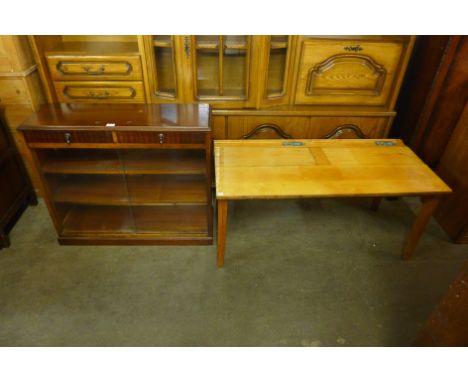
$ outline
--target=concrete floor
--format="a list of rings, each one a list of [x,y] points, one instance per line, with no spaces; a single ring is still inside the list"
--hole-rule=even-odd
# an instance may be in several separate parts
[[[404,263],[399,257],[405,235],[419,206],[417,199],[405,199],[393,201],[384,200],[378,212],[369,211],[370,199],[277,201],[247,201],[231,203],[225,268],[217,269],[215,263],[215,246],[161,246],[121,247],[61,246],[57,244],[54,229],[43,202],[27,210],[10,234],[12,247],[0,251],[0,345],[5,346],[378,346],[409,345],[468,257],[467,246],[452,244],[436,223],[432,220],[412,259]]]

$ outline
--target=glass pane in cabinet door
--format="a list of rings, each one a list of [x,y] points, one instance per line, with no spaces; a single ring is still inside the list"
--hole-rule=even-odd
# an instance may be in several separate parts
[[[283,95],[284,87],[287,57],[288,51],[288,36],[272,36],[270,42],[270,47],[268,67],[267,88],[267,96]]]
[[[243,49],[239,49],[225,48],[223,59],[223,95],[229,97],[245,97],[247,93],[247,72],[248,68],[247,61],[247,50]]]
[[[224,42],[224,44],[226,48],[230,48],[247,49],[248,37],[249,36],[241,35],[225,35],[227,36],[223,36]]]
[[[248,44],[249,40],[248,36],[238,35],[227,35],[223,37],[223,85],[223,95],[229,97],[244,98],[247,93],[248,71]]]
[[[175,67],[172,36],[154,36],[153,39],[155,63],[156,67],[156,82],[157,84],[156,93],[162,95],[176,97]]]
[[[220,64],[219,53],[219,49],[196,49],[197,58],[196,56],[197,70],[197,82],[198,96],[216,96],[220,95],[219,72]]]

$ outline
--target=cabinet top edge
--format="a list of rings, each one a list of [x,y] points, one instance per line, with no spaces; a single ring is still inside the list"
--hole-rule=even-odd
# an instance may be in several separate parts
[[[354,40],[358,39],[367,40],[390,40],[405,41],[409,40],[415,36],[409,35],[304,35],[300,36],[305,38],[324,39],[329,39],[350,40]]]
[[[137,42],[104,42],[94,41],[78,42],[72,41],[74,42],[62,42],[58,43],[51,48],[44,51],[46,56],[75,55],[99,55],[103,56],[114,55],[139,55],[139,50]]]
[[[207,104],[123,104],[71,104],[62,103],[58,104],[46,104],[42,106],[18,127],[18,130],[42,129],[61,130],[68,128],[102,130],[131,130],[140,129],[144,130],[161,129],[210,131],[211,107]]]

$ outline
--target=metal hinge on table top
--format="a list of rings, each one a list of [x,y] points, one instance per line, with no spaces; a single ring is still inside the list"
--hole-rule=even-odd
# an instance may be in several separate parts
[[[282,146],[292,146],[294,147],[299,146],[303,146],[304,144],[303,142],[291,141],[293,142],[287,141],[286,142],[282,142]]]
[[[375,141],[375,144],[378,146],[395,146],[396,144],[394,142],[390,141]]]

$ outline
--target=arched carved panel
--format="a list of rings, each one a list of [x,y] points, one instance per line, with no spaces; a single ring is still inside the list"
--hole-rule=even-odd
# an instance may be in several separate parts
[[[329,139],[344,138],[351,139],[356,138],[365,139],[370,138],[364,134],[358,126],[353,124],[346,124],[337,127],[333,131],[326,135],[321,138],[324,139]]]
[[[242,139],[292,139],[293,137],[282,130],[278,125],[274,124],[261,124],[253,129],[248,133],[242,136]]]
[[[339,54],[331,57],[315,66],[309,70],[306,89],[306,95],[379,95],[382,90],[386,75],[385,69],[371,58],[365,55],[345,54]]]

